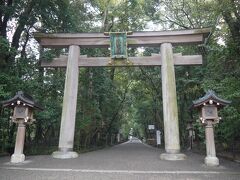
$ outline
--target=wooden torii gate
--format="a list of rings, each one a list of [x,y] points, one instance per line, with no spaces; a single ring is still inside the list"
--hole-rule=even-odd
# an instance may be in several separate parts
[[[109,37],[101,33],[61,33],[51,34],[35,33],[34,36],[43,48],[69,48],[69,52],[68,56],[60,56],[59,58],[55,58],[50,62],[41,62],[42,67],[67,67],[63,103],[59,144],[59,150],[53,153],[53,157],[62,159],[69,158],[74,158],[79,155],[73,150],[75,122],[77,99],[78,85],[79,67],[87,67],[126,66],[161,66],[162,86],[163,107],[164,123],[165,153],[160,155],[160,159],[171,160],[183,160],[186,156],[180,152],[179,128],[176,89],[174,65],[198,65],[202,64],[202,56],[200,55],[183,56],[180,54],[173,54],[172,45],[195,44],[202,44],[211,31],[207,28],[202,29],[183,30],[171,31],[133,32],[135,33],[127,36],[128,47],[160,47],[160,54],[147,57],[129,57],[127,61],[111,61],[110,57],[89,57],[80,55],[80,48],[100,48],[108,48],[110,44]]]

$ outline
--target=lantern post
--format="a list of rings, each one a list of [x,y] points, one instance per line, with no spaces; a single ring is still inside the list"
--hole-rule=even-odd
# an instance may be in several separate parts
[[[193,121],[191,118],[187,123],[187,127],[186,130],[188,130],[189,145],[188,151],[189,149],[190,151],[193,147],[194,134]]]
[[[10,118],[12,122],[18,124],[16,139],[14,153],[11,157],[11,163],[19,163],[24,161],[25,160],[25,156],[23,153],[24,146],[25,136],[26,125],[32,123],[36,120],[33,117],[33,111],[34,109],[43,110],[33,99],[31,96],[21,91],[18,91],[14,97],[8,100],[1,103],[3,107],[8,107],[12,109],[13,109],[13,114]]]
[[[218,116],[218,110],[231,103],[231,102],[220,98],[216,95],[214,91],[210,90],[205,94],[206,95],[194,101],[193,102],[192,108],[196,108],[199,110],[200,114],[200,120],[202,124],[203,124],[205,128],[206,148],[206,156],[204,161],[207,166],[218,166],[219,164],[219,160],[216,156],[215,144],[214,137],[214,125],[218,123],[221,119],[222,118]]]

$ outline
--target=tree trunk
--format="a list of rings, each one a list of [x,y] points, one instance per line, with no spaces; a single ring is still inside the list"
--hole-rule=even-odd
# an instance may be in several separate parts
[[[1,36],[6,39],[7,37],[7,24],[12,14],[7,14],[9,13],[3,14],[2,11],[0,11],[0,36]],[[6,1],[2,0],[0,2],[0,6],[4,7],[5,8],[11,8],[13,4],[13,0],[7,0],[7,4],[5,5],[4,5]]]
[[[240,18],[238,10],[235,8],[238,7],[237,2],[233,1],[235,0],[228,1],[230,0],[225,1],[219,0],[218,1],[221,5],[221,12],[223,16],[223,17],[227,24],[229,28],[230,32],[232,36],[233,41],[236,43],[237,47],[238,50],[240,50]],[[239,53],[240,55],[240,51],[237,51]]]

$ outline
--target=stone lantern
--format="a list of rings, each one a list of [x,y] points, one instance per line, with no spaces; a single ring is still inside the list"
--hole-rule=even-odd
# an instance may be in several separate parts
[[[208,166],[218,166],[219,164],[219,160],[216,156],[215,146],[213,125],[219,123],[220,119],[222,118],[218,116],[218,110],[231,103],[230,101],[224,100],[216,96],[215,92],[211,90],[209,90],[203,97],[197,100],[193,101],[193,103],[192,108],[196,108],[199,110],[200,114],[200,119],[201,123],[205,126],[206,146],[206,153],[207,155],[205,159],[205,164]]]
[[[11,162],[13,163],[17,163],[22,162],[25,160],[25,156],[23,153],[24,144],[25,138],[25,134],[26,124],[30,124],[36,120],[34,119],[33,118],[33,110],[35,109],[39,110],[43,110],[33,99],[32,97],[27,94],[22,92],[23,91],[18,91],[14,97],[6,101],[2,102],[2,106],[4,107],[8,107],[13,109],[13,115],[10,117],[12,122],[18,124],[18,128],[16,138],[14,154],[11,157]]]

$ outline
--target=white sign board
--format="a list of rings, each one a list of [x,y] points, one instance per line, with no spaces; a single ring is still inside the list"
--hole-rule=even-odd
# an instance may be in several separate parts
[[[150,130],[154,130],[155,128],[155,126],[153,125],[148,125],[148,129]]]
[[[156,137],[157,141],[157,145],[161,145],[161,134],[160,130],[158,130],[156,131],[156,135],[157,139]]]

